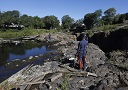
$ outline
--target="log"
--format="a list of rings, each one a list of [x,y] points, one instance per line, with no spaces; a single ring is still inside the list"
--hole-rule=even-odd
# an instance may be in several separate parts
[[[43,79],[45,75],[52,72],[53,71],[48,71],[44,73],[42,74],[44,75],[37,76],[28,82],[36,82]],[[29,90],[32,84],[29,84],[27,85],[25,90]]]
[[[25,85],[29,85],[30,83],[30,85],[34,84],[38,84],[45,83],[45,80],[41,81],[33,82],[31,82],[20,84],[21,86]]]
[[[97,77],[97,74],[89,72],[88,71],[87,76],[92,76]]]
[[[87,76],[88,72],[79,71],[77,72],[63,72],[64,74],[68,74],[74,76],[85,76],[83,77]]]
[[[67,73],[71,75],[82,76],[92,76],[96,77],[98,76],[94,73],[88,72],[69,72]]]
[[[65,65],[58,65],[61,67],[73,72],[78,72],[78,70],[77,70]]]
[[[60,67],[65,68],[70,71],[72,72],[67,72],[73,75],[77,74],[75,75],[79,76],[92,76],[96,77],[98,76],[94,73],[82,71],[77,70],[65,65],[59,65]],[[60,70],[60,72],[61,72],[61,71]]]
[[[48,79],[49,82],[52,82],[62,76],[62,73],[56,73],[54,74],[50,77]]]

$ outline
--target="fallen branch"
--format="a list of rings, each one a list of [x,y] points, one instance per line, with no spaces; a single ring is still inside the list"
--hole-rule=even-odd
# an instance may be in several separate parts
[[[45,83],[45,80],[41,81],[33,82],[31,82],[20,84],[21,86],[25,85],[29,85],[30,83],[30,85],[34,84],[38,84]]]
[[[28,82],[36,82],[42,80],[46,74],[51,73],[52,73],[52,71],[48,71],[44,73],[43,74],[43,75],[38,76],[34,78],[30,81]],[[29,90],[32,84],[28,84],[25,90]]]
[[[62,73],[56,73],[47,79],[49,80],[47,81],[52,82],[62,76]]]
[[[97,74],[89,72],[88,71],[87,76],[93,76],[97,77]]]
[[[61,67],[73,72],[78,72],[78,70],[77,70],[65,65],[58,65]]]

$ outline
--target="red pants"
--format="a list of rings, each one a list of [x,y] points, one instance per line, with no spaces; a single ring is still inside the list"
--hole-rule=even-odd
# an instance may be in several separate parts
[[[78,54],[78,58],[76,59],[78,59],[78,63],[79,69],[82,69],[83,67],[83,63],[86,62],[86,57],[84,57],[84,60],[80,60],[80,56]]]

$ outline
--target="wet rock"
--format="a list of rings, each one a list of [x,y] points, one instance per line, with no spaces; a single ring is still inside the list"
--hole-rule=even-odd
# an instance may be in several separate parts
[[[30,56],[29,58],[30,60],[33,59],[33,56]]]

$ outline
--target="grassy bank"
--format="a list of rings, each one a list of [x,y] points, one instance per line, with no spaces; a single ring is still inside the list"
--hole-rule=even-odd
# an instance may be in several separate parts
[[[84,32],[89,34],[89,37],[93,36],[95,33],[104,32],[107,34],[113,31],[114,31],[120,27],[124,25],[122,24],[116,24],[112,25],[106,25],[98,27],[95,27],[89,30],[87,30]]]
[[[4,31],[0,31],[0,38],[13,38],[25,36],[32,36],[44,33],[56,33],[59,31],[57,30],[52,30],[38,29],[30,29],[26,28],[22,30],[15,30],[17,29],[14,30],[12,29]]]

